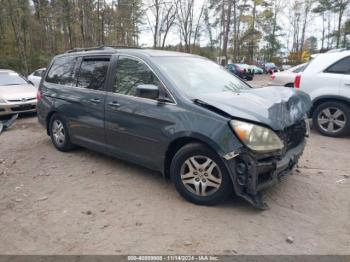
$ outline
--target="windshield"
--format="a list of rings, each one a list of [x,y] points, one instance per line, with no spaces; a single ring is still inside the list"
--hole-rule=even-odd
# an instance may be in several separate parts
[[[21,77],[16,73],[9,72],[4,73],[0,72],[0,86],[13,85],[18,85],[27,84],[27,82]]]
[[[239,90],[252,88],[233,75],[221,66],[209,60],[196,57],[157,57],[155,59],[166,76],[174,82],[177,88],[184,92],[191,97],[195,97],[199,94],[205,94],[223,92],[238,92]]]

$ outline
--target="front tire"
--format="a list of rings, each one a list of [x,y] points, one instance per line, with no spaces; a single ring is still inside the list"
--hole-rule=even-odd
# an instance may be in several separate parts
[[[219,156],[205,145],[198,143],[190,143],[181,148],[175,155],[171,164],[170,174],[177,190],[183,198],[191,202],[200,205],[214,205],[224,201],[232,192],[232,183],[225,166]]]
[[[74,145],[71,143],[69,135],[67,126],[64,120],[60,115],[56,114],[54,114],[50,119],[49,126],[50,136],[53,144],[58,150],[63,152],[67,152],[73,149]]]
[[[319,105],[317,107],[313,113],[312,117],[313,121],[313,125],[318,132],[326,136],[335,137],[341,137],[349,134],[350,130],[350,108],[346,105],[340,102],[336,102],[330,101],[332,102],[326,102]]]

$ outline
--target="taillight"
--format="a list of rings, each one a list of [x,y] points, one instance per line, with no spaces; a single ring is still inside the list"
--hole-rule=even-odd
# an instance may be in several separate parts
[[[41,90],[38,89],[36,97],[39,102],[42,98],[42,94]]]
[[[302,75],[296,75],[294,83],[294,88],[300,88],[301,76]]]
[[[275,80],[276,76],[275,75],[271,75],[270,78],[271,81]]]

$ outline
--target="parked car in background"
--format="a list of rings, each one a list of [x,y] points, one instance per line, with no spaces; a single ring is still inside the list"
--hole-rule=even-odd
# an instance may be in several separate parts
[[[335,52],[320,54],[313,59],[307,66],[302,73],[298,74],[295,78],[294,87],[303,91],[309,94],[313,103],[310,114],[313,120],[313,126],[323,135],[334,137],[344,136],[350,133],[350,51]]]
[[[248,65],[240,64],[228,64],[226,67],[229,71],[240,78],[248,81],[253,80],[254,74],[252,70],[250,69]]]
[[[263,74],[264,72],[265,71],[261,68],[255,65],[251,65],[250,68],[254,74]]]
[[[273,63],[268,63],[264,64],[264,69],[265,73],[271,74],[278,71],[276,65]]]
[[[108,47],[101,47],[94,49],[78,49],[55,57],[48,69],[38,91],[38,117],[50,136],[53,144],[59,151],[69,151],[75,145],[79,145],[139,164],[161,172],[166,176],[170,176],[180,194],[187,200],[197,204],[211,205],[221,202],[234,192],[259,208],[266,208],[259,192],[278,181],[281,176],[287,175],[296,164],[303,151],[308,127],[304,117],[312,104],[308,95],[297,90],[272,87],[254,89],[219,65],[205,58],[183,53],[142,49],[116,49]]]
[[[23,77],[17,73],[11,70],[4,70],[0,69],[0,116],[13,114],[27,112],[35,112],[37,102],[36,95],[37,89],[31,84]]]
[[[268,85],[281,86],[290,87],[294,87],[294,84],[295,76],[299,73],[303,71],[307,64],[305,62],[304,64],[298,65],[288,70],[280,72],[273,73],[270,77],[270,79],[268,83]]]
[[[31,74],[28,76],[28,80],[34,84],[34,86],[38,88],[43,75],[45,72],[46,68],[43,68],[39,69],[35,71]]]

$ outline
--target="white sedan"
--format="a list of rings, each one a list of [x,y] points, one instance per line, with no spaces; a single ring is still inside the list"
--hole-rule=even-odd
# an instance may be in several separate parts
[[[37,99],[36,97],[37,89],[19,74],[11,70],[0,70],[0,116],[20,113],[27,112],[35,112],[36,110]]]
[[[28,80],[33,83],[36,88],[38,88],[42,77],[46,70],[46,68],[41,68],[35,71],[31,74],[28,76]]]
[[[293,87],[294,85],[295,76],[299,73],[301,73],[305,68],[307,64],[308,63],[304,63],[296,66],[284,71],[280,72],[273,73],[270,77],[270,81],[269,81],[268,85],[278,86]]]

